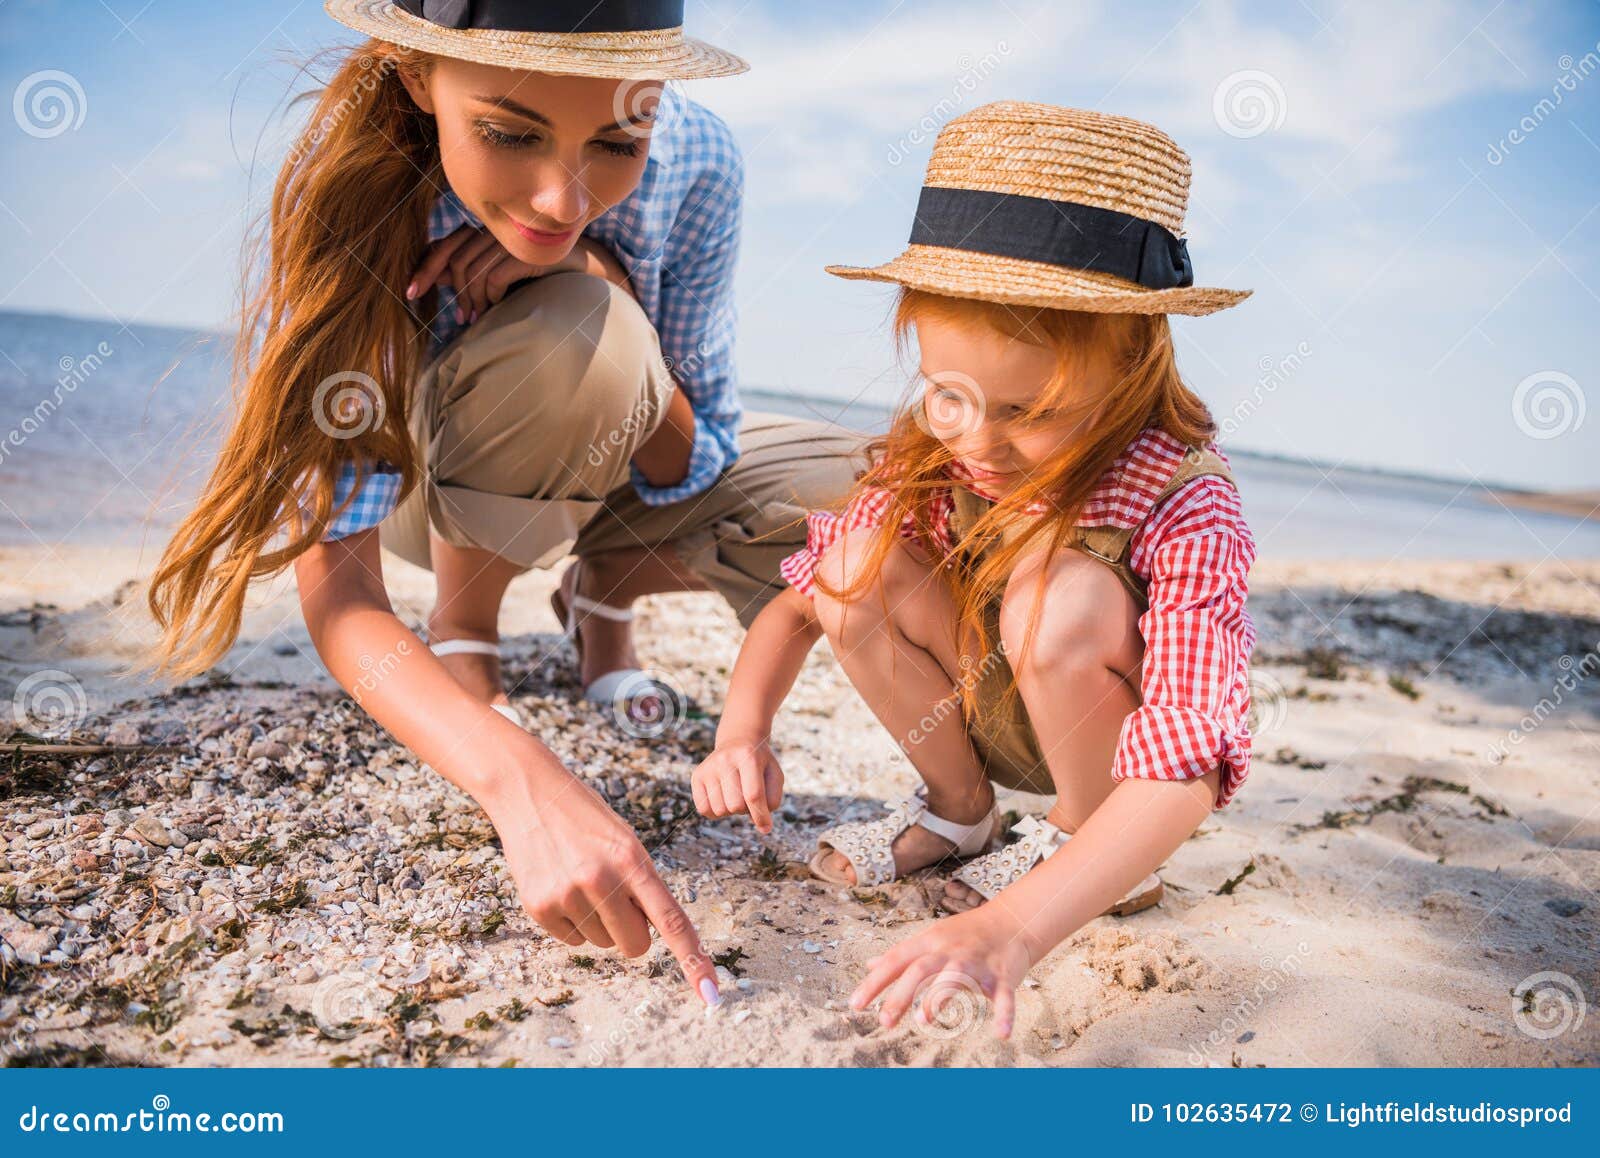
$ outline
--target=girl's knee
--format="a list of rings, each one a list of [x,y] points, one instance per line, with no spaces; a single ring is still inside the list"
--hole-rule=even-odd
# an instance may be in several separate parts
[[[1141,649],[1137,633],[1137,607],[1119,577],[1107,566],[1078,551],[1059,551],[1047,559],[1025,560],[1010,577],[1001,606],[998,629],[1009,661],[1020,676],[1029,671],[1049,672],[1053,677],[1090,670],[1129,671],[1138,664]]]
[[[867,527],[845,531],[823,554],[814,572],[820,581],[813,600],[819,621],[830,638],[836,638],[848,624],[870,626],[890,620],[902,608],[909,592],[927,575],[927,568],[914,558],[899,540],[891,542],[880,563],[873,563],[880,548],[874,541],[879,533]]]

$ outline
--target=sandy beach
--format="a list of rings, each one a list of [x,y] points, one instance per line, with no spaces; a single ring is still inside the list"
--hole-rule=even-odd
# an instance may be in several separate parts
[[[723,968],[727,1002],[709,1017],[687,998],[663,947],[634,962],[549,941],[519,910],[488,822],[471,801],[391,742],[321,672],[286,581],[260,591],[238,646],[213,677],[174,690],[142,685],[119,673],[150,635],[138,588],[149,554],[79,548],[0,548],[0,690],[8,700],[69,705],[73,739],[164,745],[142,756],[7,759],[0,767],[0,1053],[9,1065],[1214,1065],[1593,1065],[1599,1063],[1600,875],[1600,563],[1263,564],[1254,576],[1252,610],[1258,622],[1256,759],[1249,784],[1166,865],[1167,901],[1143,915],[1092,922],[1032,971],[1011,1042],[993,1039],[980,1002],[954,1003],[944,1025],[886,1030],[843,1004],[870,957],[931,919],[937,875],[863,891],[809,881],[799,867],[823,826],[867,815],[915,783],[909,765],[861,704],[823,645],[812,655],[776,731],[790,790],[775,834],[762,839],[744,821],[702,822],[692,811],[687,775],[706,750],[741,633],[713,596],[660,597],[641,604],[640,654],[676,680],[693,705],[680,729],[658,738],[628,738],[578,705],[572,660],[545,602],[555,575],[534,574],[513,585],[503,624],[514,698],[557,752],[637,827]],[[397,611],[419,623],[431,599],[431,576],[385,557]],[[1039,809],[1039,798],[1009,797],[1011,809]]]

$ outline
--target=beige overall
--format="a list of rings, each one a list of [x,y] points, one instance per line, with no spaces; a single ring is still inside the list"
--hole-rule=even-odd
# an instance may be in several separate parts
[[[1020,694],[1014,694],[1015,674],[1002,652],[996,651],[996,662],[978,666],[978,716],[967,721],[972,741],[990,779],[1007,788],[1049,795],[1056,791]],[[1142,611],[1148,606],[1147,583],[1132,570],[1128,560],[1137,526],[1129,528],[1106,526],[1075,526],[1070,529],[1064,546],[1080,551],[1108,565],[1121,579]],[[1191,448],[1161,491],[1151,510],[1197,476],[1214,475],[1233,483],[1225,462],[1212,451]],[[954,486],[951,539],[958,543],[992,504],[964,487]],[[986,609],[986,629],[991,640],[998,640],[1001,599],[995,598]],[[1009,526],[1004,534],[1008,543],[1015,533]]]

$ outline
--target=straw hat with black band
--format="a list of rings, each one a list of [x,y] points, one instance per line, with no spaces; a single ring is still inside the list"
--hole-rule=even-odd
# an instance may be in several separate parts
[[[908,247],[890,262],[874,267],[827,266],[827,271],[843,278],[884,281],[941,295],[1021,305],[1092,312],[1203,315],[1236,305],[1251,292],[1195,286],[1183,226],[1191,170],[1188,156],[1161,130],[1135,119],[1023,101],[986,104],[949,122],[936,138]]]
[[[326,0],[325,9],[335,20],[372,37],[438,55],[504,67],[557,74],[624,79],[684,80],[738,74],[749,69],[744,59],[683,34],[683,0]]]

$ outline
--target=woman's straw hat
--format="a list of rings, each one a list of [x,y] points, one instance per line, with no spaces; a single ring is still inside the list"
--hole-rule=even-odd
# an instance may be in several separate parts
[[[886,264],[870,268],[827,266],[829,272],[845,278],[884,281],[941,295],[1087,312],[1207,314],[1238,304],[1250,291],[1195,287],[1182,230],[1191,171],[1189,158],[1168,136],[1149,124],[1118,116],[1035,103],[999,102],[984,105],[947,123],[935,142],[908,248]]]
[[[683,0],[326,0],[325,9],[335,20],[372,37],[430,53],[492,65],[556,74],[627,79],[690,79],[731,75],[746,71],[749,65],[737,56],[682,34]]]

